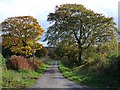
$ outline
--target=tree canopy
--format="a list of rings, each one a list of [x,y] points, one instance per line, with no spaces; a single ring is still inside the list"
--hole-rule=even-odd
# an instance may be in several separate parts
[[[36,19],[31,16],[19,16],[17,17],[11,17],[4,20],[1,24],[3,35],[2,34],[3,38],[3,42],[2,44],[5,48],[9,48],[12,52],[19,54],[25,55],[27,56],[32,55],[33,49],[32,51],[33,45],[34,43],[34,51],[35,51],[42,48],[42,44],[40,44],[36,41],[40,39],[40,34],[41,36],[44,31],[41,27],[37,21],[37,19]]]
[[[82,56],[84,52],[84,51],[92,45],[97,45],[102,44],[106,42],[116,42],[116,34],[115,29],[116,31],[115,23],[112,17],[105,17],[104,15],[93,12],[93,11],[86,8],[82,5],[76,4],[62,4],[64,5],[56,6],[55,11],[54,13],[50,13],[48,16],[48,21],[53,24],[49,27],[47,33],[46,31],[46,36],[45,40],[48,40],[48,44],[51,45],[57,46],[58,45],[63,41],[66,40],[66,43],[70,42],[72,40],[76,46],[79,50],[78,51],[78,62],[80,65],[82,60]]]

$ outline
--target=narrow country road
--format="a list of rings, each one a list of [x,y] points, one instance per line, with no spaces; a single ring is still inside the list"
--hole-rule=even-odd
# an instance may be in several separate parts
[[[45,73],[40,77],[34,86],[31,87],[33,88],[83,88],[83,86],[78,85],[64,78],[60,72],[58,68],[58,62],[54,60],[54,62],[53,60],[51,64]]]

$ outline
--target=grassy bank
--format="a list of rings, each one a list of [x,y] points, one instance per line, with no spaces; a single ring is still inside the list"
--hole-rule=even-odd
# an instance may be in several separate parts
[[[45,64],[41,65],[37,71],[26,71],[22,70],[18,71],[12,70],[3,70],[2,73],[2,87],[18,87],[16,88],[28,87],[33,86],[31,85],[35,84],[36,80],[44,73],[48,66],[48,64]]]
[[[29,71],[31,70],[17,70],[19,71],[15,70],[7,70],[6,66],[5,66],[3,62],[3,66],[1,66],[0,67],[2,67],[2,83],[1,84],[3,88],[7,87],[8,88],[21,88],[30,87],[35,84],[36,80],[43,74],[48,67],[51,62],[52,61],[47,61],[49,62],[44,63],[38,67],[38,69],[34,71],[34,70]]]
[[[89,87],[120,87],[118,81],[116,81],[116,77],[112,77],[108,75],[98,74],[100,75],[96,74],[87,74],[79,72],[75,71],[77,70],[71,69],[67,67],[61,63],[59,64],[59,68],[62,73],[64,77],[76,83],[88,86]]]

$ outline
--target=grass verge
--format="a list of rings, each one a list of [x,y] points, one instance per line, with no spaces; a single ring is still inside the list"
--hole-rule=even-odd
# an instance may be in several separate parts
[[[99,74],[86,74],[79,72],[77,72],[73,69],[71,69],[67,67],[63,64],[60,62],[59,64],[59,68],[64,77],[70,80],[71,81],[72,81],[78,84],[85,85],[89,87],[96,87],[101,88],[106,87],[104,88],[109,87],[113,87],[111,88],[116,87],[120,87],[118,82],[116,82],[115,77],[110,77],[108,74],[107,76],[102,74],[97,75]]]
[[[36,80],[43,74],[48,67],[50,63],[49,61],[49,63],[45,63],[40,66],[39,67],[36,71],[29,71],[21,70],[17,71],[13,70],[7,70],[7,69],[2,71],[2,85],[3,89],[5,87],[9,88],[7,87],[12,88],[24,88],[32,86],[34,83],[35,85]]]

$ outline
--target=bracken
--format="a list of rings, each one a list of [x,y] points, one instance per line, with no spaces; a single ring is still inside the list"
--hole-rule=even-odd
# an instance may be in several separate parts
[[[7,67],[8,69],[19,70],[21,69],[26,70],[36,70],[38,66],[42,64],[42,63],[36,60],[34,60],[34,62],[31,60],[29,60],[25,58],[22,56],[20,56],[12,55],[9,59],[7,63]]]

